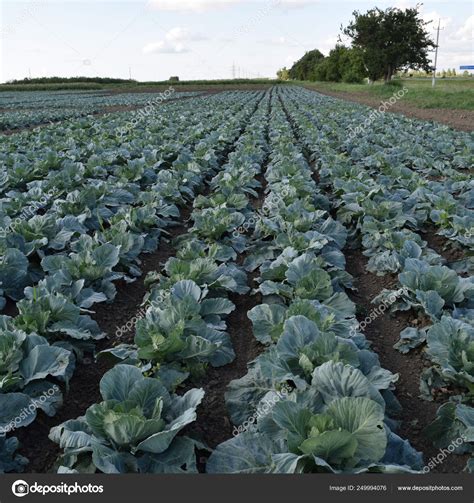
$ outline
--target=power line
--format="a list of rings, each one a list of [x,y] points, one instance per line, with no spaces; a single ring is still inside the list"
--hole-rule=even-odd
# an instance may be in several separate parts
[[[440,18],[439,20],[437,30],[436,46],[435,53],[434,68],[432,82],[432,87],[435,87],[436,79],[437,59],[438,55],[439,39],[439,34],[440,30],[442,30],[445,28],[440,28]]]

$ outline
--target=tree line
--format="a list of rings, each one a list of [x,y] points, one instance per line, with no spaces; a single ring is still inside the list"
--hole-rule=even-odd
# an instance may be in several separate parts
[[[350,82],[361,82],[366,78],[372,81],[382,79],[386,82],[390,81],[394,75],[401,71],[414,70],[433,71],[428,53],[436,47],[426,28],[429,23],[422,20],[418,7],[404,9],[390,8],[383,10],[376,7],[362,14],[358,11],[353,11],[353,19],[347,27],[341,27],[341,33],[350,39],[350,47],[339,42],[326,57],[317,49],[308,52],[289,69],[283,68],[276,73],[281,80],[292,79],[296,80]]]

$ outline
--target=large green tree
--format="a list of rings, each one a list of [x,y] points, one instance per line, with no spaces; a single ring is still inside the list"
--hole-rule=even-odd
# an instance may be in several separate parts
[[[361,82],[366,76],[366,71],[363,62],[361,50],[354,48],[350,48],[337,44],[335,48],[330,51],[329,56],[319,63],[315,70],[315,80],[321,81],[346,82]]]
[[[362,52],[364,63],[370,79],[375,80],[383,77],[387,83],[397,71],[410,68],[428,71],[432,70],[428,56],[428,52],[435,47],[426,29],[427,23],[423,21],[417,7],[404,10],[396,8],[389,8],[384,11],[377,8],[372,9],[363,15],[357,11],[353,12],[354,19],[342,32],[351,38],[353,47],[359,48]]]
[[[289,72],[289,71],[285,66],[277,71],[277,78],[280,80],[286,81],[290,79]]]
[[[324,56],[319,50],[315,49],[306,53],[301,59],[294,63],[289,72],[289,78],[296,80],[315,80],[314,74],[316,66],[323,60],[324,60]]]

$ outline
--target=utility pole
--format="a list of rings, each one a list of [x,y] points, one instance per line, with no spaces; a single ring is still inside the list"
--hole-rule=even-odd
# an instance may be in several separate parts
[[[232,69],[232,79],[235,80],[236,76],[236,71],[235,62],[233,62]]]
[[[129,66],[129,80],[132,80],[132,75],[131,66]]]
[[[441,29],[440,26],[440,18],[439,21],[437,31],[436,44],[435,55],[434,68],[432,82],[432,87],[435,87],[436,77],[437,61],[438,53],[439,37],[439,33]]]

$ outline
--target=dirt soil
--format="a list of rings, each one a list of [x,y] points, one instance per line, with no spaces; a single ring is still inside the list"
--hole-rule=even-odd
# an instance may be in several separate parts
[[[210,368],[201,383],[190,382],[190,387],[203,387],[207,394],[198,411],[198,420],[193,426],[197,435],[202,437],[204,441],[214,446],[231,436],[230,422],[225,408],[224,393],[228,382],[245,374],[247,363],[256,357],[259,352],[258,344],[252,335],[251,324],[246,315],[248,310],[255,306],[258,299],[244,295],[230,295],[230,300],[236,305],[236,309],[228,318],[229,332],[237,355],[236,360],[228,366],[217,369]],[[60,451],[59,446],[48,439],[49,430],[55,426],[84,414],[88,407],[101,401],[99,386],[102,377],[114,364],[104,360],[95,361],[89,358],[77,366],[68,391],[63,389],[65,404],[54,417],[50,418],[41,413],[30,427],[15,432],[20,442],[19,453],[31,460],[27,468],[29,473],[40,473],[55,472],[55,463]],[[166,261],[177,253],[172,244],[175,238],[187,232],[190,226],[192,202],[181,209],[179,224],[171,228],[167,241],[161,238],[159,248],[154,253],[141,256],[142,277],[130,284],[117,282],[117,294],[112,304],[97,304],[93,317],[108,337],[95,346],[98,352],[123,342],[131,342],[132,334],[124,332],[119,340],[115,335],[116,330],[134,317],[140,309],[147,289],[143,283],[148,272],[159,270]],[[236,146],[235,143],[225,151],[223,165]],[[201,193],[206,195],[211,191],[206,183]]]
[[[48,439],[49,430],[54,426],[58,425],[69,419],[73,419],[84,414],[88,407],[101,401],[99,388],[100,380],[105,373],[113,367],[113,363],[103,360],[95,361],[89,354],[83,363],[78,364],[68,391],[63,388],[64,400],[65,404],[54,417],[50,418],[40,412],[35,422],[26,429],[19,430],[15,433],[20,441],[19,453],[31,460],[27,468],[30,473],[43,473],[53,471],[55,461],[60,452],[59,446]],[[171,244],[162,239],[158,249],[154,253],[142,256],[142,276],[132,283],[117,282],[117,294],[112,304],[96,304],[93,317],[107,337],[96,346],[97,352],[104,350],[122,342],[131,342],[131,334],[124,332],[124,336],[119,339],[115,336],[116,330],[134,317],[140,309],[145,294],[147,290],[144,284],[144,280],[148,272],[160,269],[162,264],[170,257],[174,255],[175,251]],[[181,213],[180,221],[184,223],[170,229],[171,239],[187,231],[186,221],[191,208],[184,208]]]
[[[235,304],[236,308],[227,318],[227,324],[228,330],[236,356],[235,360],[231,364],[218,368],[209,368],[204,378],[199,381],[190,381],[190,387],[203,387],[206,396],[197,411],[197,420],[186,430],[186,434],[198,439],[212,449],[221,443],[232,438],[233,425],[229,417],[225,401],[225,393],[230,382],[244,376],[247,372],[249,363],[265,350],[264,346],[259,343],[253,335],[252,324],[247,315],[251,309],[262,302],[261,295],[252,295],[248,293],[243,295],[233,294],[229,295],[229,299]],[[261,186],[257,189],[258,197],[250,197],[250,204],[255,212],[262,207],[265,197],[265,191],[267,184],[264,174],[269,160],[267,156],[262,166],[262,172],[255,177]],[[209,451],[201,451],[198,461],[198,470],[204,474]],[[255,288],[259,285],[254,281],[259,277],[259,271],[247,275],[249,288]],[[246,252],[238,256],[236,263],[241,266],[246,258]]]
[[[444,237],[437,234],[437,227],[431,226],[421,230],[421,237],[427,242],[429,247],[444,258],[445,258],[448,263],[459,261],[467,257],[467,250],[463,249],[454,242]]]
[[[197,411],[197,420],[187,429],[186,434],[198,439],[211,448],[213,448],[232,437],[233,426],[229,418],[224,395],[230,382],[243,376],[247,373],[247,364],[258,356],[264,349],[254,338],[251,323],[247,316],[247,312],[259,303],[259,299],[255,296],[231,294],[228,298],[235,304],[236,308],[227,318],[228,331],[236,354],[235,360],[226,366],[217,368],[209,367],[204,378],[200,380],[189,381],[189,387],[202,387],[205,392],[204,399]],[[203,453],[200,460],[200,467],[203,472],[208,453]]]
[[[418,108],[412,103],[405,103],[400,101],[389,108],[386,112],[402,114],[409,117],[429,121],[433,121],[447,125],[457,130],[470,132],[474,130],[474,111],[470,110],[440,109],[430,109]],[[378,108],[381,104],[383,100],[369,96],[363,92],[354,92],[332,91],[322,90],[316,87],[310,86],[304,86],[305,88],[330,96],[363,104],[373,108]]]
[[[420,393],[419,387],[421,372],[431,364],[424,358],[422,349],[413,350],[407,354],[402,354],[392,347],[399,339],[400,331],[409,326],[414,326],[419,322],[413,312],[400,312],[395,315],[391,314],[387,311],[366,326],[364,334],[371,343],[374,351],[378,354],[382,367],[399,374],[399,379],[395,384],[396,388],[395,394],[402,407],[399,417],[395,418],[401,422],[400,427],[397,433],[403,438],[408,439],[414,448],[423,453],[425,463],[439,454],[439,450],[434,447],[430,441],[424,438],[422,433],[425,427],[434,420],[440,403],[426,401],[419,397]],[[396,277],[391,275],[379,276],[366,271],[367,259],[360,250],[346,250],[347,271],[354,276],[357,292],[350,295],[352,299],[363,311],[358,317],[363,320],[377,306],[370,302],[384,289],[396,289],[398,284]],[[443,473],[460,473],[464,468],[467,461],[467,456],[450,455],[444,462],[436,467],[433,471]]]

